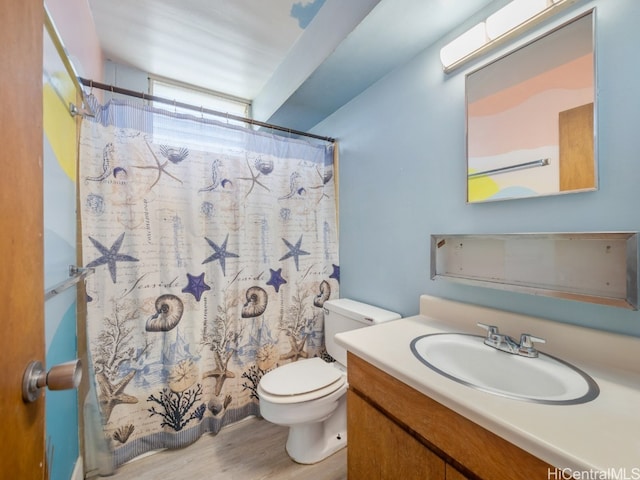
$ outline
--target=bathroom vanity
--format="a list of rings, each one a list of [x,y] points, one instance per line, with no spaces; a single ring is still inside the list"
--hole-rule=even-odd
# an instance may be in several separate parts
[[[349,389],[348,396],[348,476],[350,480],[378,478],[427,479],[503,478],[523,479],[546,478],[548,472],[554,470],[552,466],[476,424],[436,401],[410,387],[351,353],[348,360]]]
[[[427,296],[422,296],[420,315],[361,330],[336,335],[336,340],[348,349],[348,471],[350,480],[370,478],[437,479],[483,478],[488,479],[581,478],[630,478],[640,473],[640,339],[593,330]],[[482,336],[476,322],[492,323],[514,338],[525,331],[546,339],[540,350],[569,362],[588,373],[599,386],[599,395],[585,404],[546,404],[506,398],[458,383],[428,368],[410,351],[411,342],[422,335],[457,332]]]

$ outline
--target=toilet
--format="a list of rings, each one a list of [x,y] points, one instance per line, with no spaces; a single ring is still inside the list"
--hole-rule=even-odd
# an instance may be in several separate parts
[[[346,446],[347,441],[346,428],[347,352],[334,341],[334,334],[369,326],[401,318],[399,314],[349,299],[328,300],[323,304],[324,316],[325,342],[327,351],[336,361],[329,363],[317,357],[301,360],[283,365],[265,374],[260,381],[257,389],[261,416],[272,423],[289,427],[286,451],[295,462],[303,464],[312,464],[320,461]]]

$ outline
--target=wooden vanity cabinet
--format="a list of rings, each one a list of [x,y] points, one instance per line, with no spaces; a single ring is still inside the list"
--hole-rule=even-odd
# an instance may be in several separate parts
[[[357,394],[350,390],[347,395],[348,409],[348,479],[395,479],[428,479],[445,478],[445,462],[437,455],[423,446],[419,441]]]
[[[451,480],[474,479],[516,479],[547,478],[550,465],[453,411],[366,362],[353,354],[348,353],[348,371],[349,389],[347,398],[348,462],[348,480],[390,479],[415,480],[444,479]]]

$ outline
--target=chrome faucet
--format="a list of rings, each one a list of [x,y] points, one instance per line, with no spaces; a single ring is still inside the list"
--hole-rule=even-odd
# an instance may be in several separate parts
[[[476,324],[488,331],[484,340],[484,343],[489,346],[505,352],[531,358],[538,357],[538,352],[534,347],[534,342],[541,343],[547,343],[544,339],[525,333],[520,336],[520,343],[516,342],[512,337],[499,333],[498,327],[481,323]]]
[[[528,334],[524,333],[525,334],[521,334],[520,341],[520,347],[518,351],[519,355],[527,357],[532,358],[538,357],[538,351],[533,347],[534,342],[541,343],[546,343],[545,339]]]

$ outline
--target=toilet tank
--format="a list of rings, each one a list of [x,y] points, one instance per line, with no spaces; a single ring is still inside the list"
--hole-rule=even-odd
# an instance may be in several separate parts
[[[323,306],[324,310],[324,321],[326,350],[335,360],[345,366],[346,364],[347,350],[336,343],[334,339],[335,334],[342,332],[365,327],[401,318],[399,314],[370,305],[349,299],[342,298],[338,299],[325,301]]]

